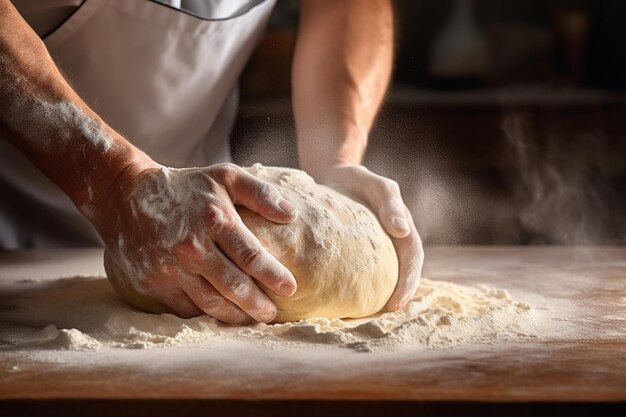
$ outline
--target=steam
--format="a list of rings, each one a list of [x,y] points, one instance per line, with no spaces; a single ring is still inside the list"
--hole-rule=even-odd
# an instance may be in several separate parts
[[[425,118],[419,119],[420,123],[403,124],[390,117],[383,119],[373,133],[365,163],[371,170],[399,182],[407,205],[411,210],[422,239],[427,244],[519,244],[538,243],[589,245],[626,243],[626,213],[623,180],[623,150],[599,131],[575,129],[559,124],[543,112],[539,115],[541,124],[532,118],[532,113],[518,112],[507,113],[501,122],[502,138],[496,144],[500,160],[483,171],[468,170],[459,160],[464,154],[451,152]],[[297,166],[296,136],[291,117],[276,117],[281,111],[263,108],[245,112],[246,120],[235,131],[235,161],[247,166],[259,161],[268,166]],[[400,139],[419,136],[419,140]]]
[[[580,132],[566,138],[554,132],[535,131],[528,115],[521,113],[511,113],[504,118],[502,126],[506,140],[509,165],[507,170],[518,200],[522,207],[518,219],[530,243],[587,244],[607,243],[617,239],[614,228],[624,221],[620,219],[612,220],[609,214],[612,210],[607,206],[612,200],[611,189],[607,184],[610,167],[607,141],[603,135]]]

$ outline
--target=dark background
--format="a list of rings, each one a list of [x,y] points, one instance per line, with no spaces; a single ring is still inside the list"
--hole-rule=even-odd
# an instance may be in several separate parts
[[[446,29],[460,1],[403,0],[394,2],[396,21],[396,54],[392,85],[370,138],[366,166],[398,181],[426,244],[624,244],[626,240],[626,111],[626,1],[486,0],[469,1],[470,15],[488,57],[484,72],[468,74],[461,59],[453,76],[438,74],[432,67],[435,45]],[[237,164],[248,165],[258,161],[268,165],[297,166],[295,133],[290,104],[290,64],[296,38],[299,2],[279,0],[266,35],[245,71],[241,84],[241,110],[233,134],[233,155]],[[462,36],[454,44],[463,44]]]

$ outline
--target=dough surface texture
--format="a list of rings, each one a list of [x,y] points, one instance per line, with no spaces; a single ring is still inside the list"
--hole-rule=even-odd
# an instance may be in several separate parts
[[[382,310],[396,286],[398,271],[397,257],[391,241],[372,212],[364,206],[328,187],[317,184],[303,171],[288,168],[268,167],[257,164],[247,169],[251,174],[274,185],[283,197],[298,207],[299,213],[297,220],[290,224],[277,224],[269,221],[243,207],[237,206],[237,210],[245,224],[259,240],[264,247],[293,273],[298,285],[296,293],[290,297],[281,297],[266,288],[262,288],[278,307],[278,314],[273,322],[289,322],[314,317],[337,318],[357,318],[369,316]],[[168,311],[166,307],[135,290],[124,277],[120,276],[121,272],[105,253],[105,268],[110,281],[117,291],[132,304],[145,310],[158,313]]]

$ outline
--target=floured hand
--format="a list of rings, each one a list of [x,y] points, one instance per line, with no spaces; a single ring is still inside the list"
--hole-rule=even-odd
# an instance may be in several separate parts
[[[246,324],[254,321],[270,322],[277,313],[276,307],[255,282],[259,282],[278,295],[289,296],[296,291],[296,282],[290,271],[276,260],[244,225],[233,204],[241,205],[276,223],[289,223],[297,218],[297,210],[279,194],[274,187],[232,164],[220,164],[205,168],[175,169],[166,168],[155,163],[148,166],[125,171],[108,194],[99,196],[94,222],[105,243],[108,256],[124,273],[138,292],[148,295],[169,307],[185,318],[205,314],[231,324]]]
[[[386,232],[391,236],[399,260],[399,279],[395,290],[387,304],[388,310],[398,310],[405,306],[415,293],[419,285],[424,256],[421,240],[414,223],[411,213],[403,202],[398,184],[394,181],[376,174],[361,165],[342,164],[332,167],[323,178],[323,182],[360,201],[369,206],[378,217]]]

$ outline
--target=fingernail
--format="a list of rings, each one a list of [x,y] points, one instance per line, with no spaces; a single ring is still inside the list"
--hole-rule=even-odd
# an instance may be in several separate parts
[[[391,307],[391,311],[398,311],[403,309],[406,305],[407,304],[401,301],[396,303]]]
[[[275,307],[272,303],[267,303],[260,314],[260,317],[263,322],[270,322],[276,317],[277,313],[277,311]]]
[[[392,304],[392,307],[394,311],[398,310],[403,308],[404,304],[404,300],[402,299],[401,299]]]
[[[392,220],[392,224],[399,229],[404,232],[407,233],[409,232],[409,226],[407,222],[404,218],[398,217],[394,217]]]
[[[285,282],[279,286],[279,290],[282,296],[290,296],[294,294],[296,290],[296,287],[293,283],[289,282]]]
[[[282,211],[294,217],[297,213],[297,208],[292,204],[283,198],[278,204]]]

